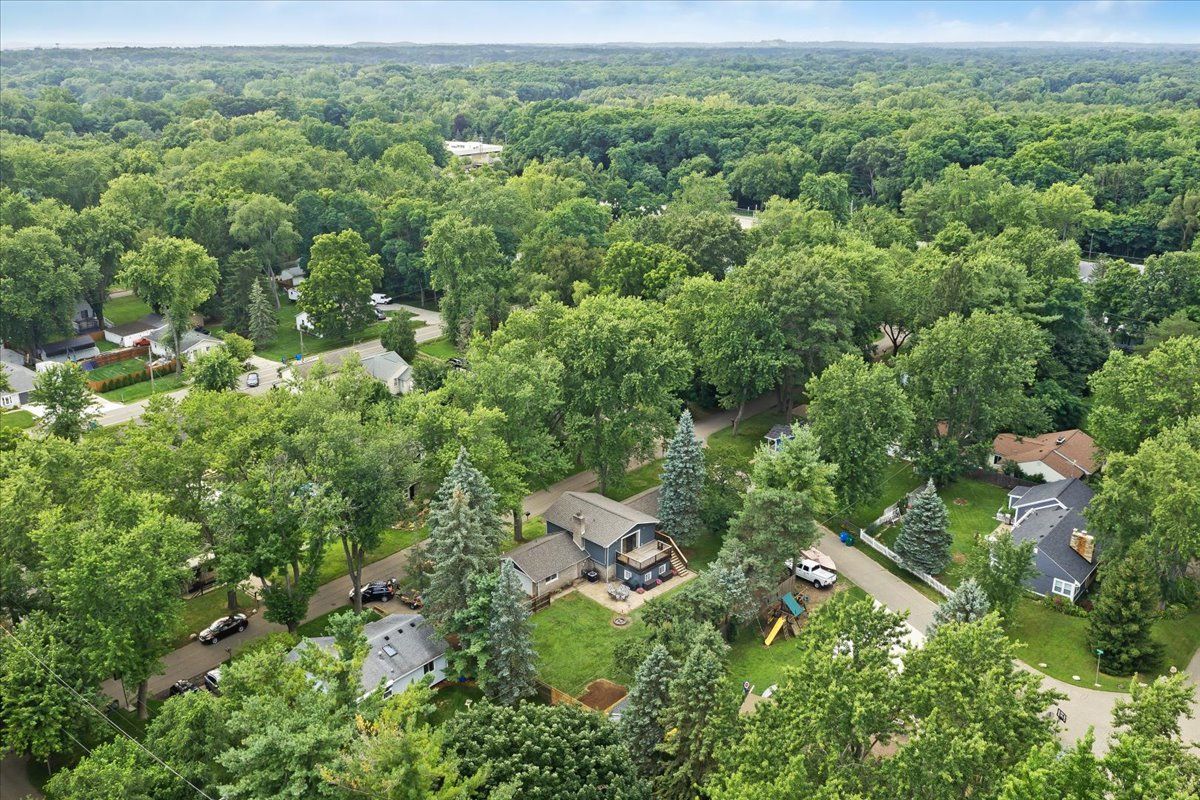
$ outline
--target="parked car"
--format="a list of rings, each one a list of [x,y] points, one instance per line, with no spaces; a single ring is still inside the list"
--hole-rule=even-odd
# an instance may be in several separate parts
[[[218,619],[198,634],[199,641],[203,644],[213,644],[218,641],[239,632],[243,631],[247,628],[248,622],[246,615],[240,613]]]
[[[169,689],[168,696],[174,696],[197,691],[199,687],[190,680],[178,680]]]
[[[219,667],[208,672],[204,676],[204,684],[205,688],[214,693],[219,693],[219,685],[221,677],[221,671]]]
[[[375,308],[374,311],[375,318],[380,321],[386,320],[387,318],[386,314],[378,308]]]
[[[835,573],[823,567],[816,562],[808,559],[802,559],[799,564],[794,570],[794,574],[798,578],[812,583],[814,587],[823,589],[831,587],[836,581],[837,577]]]
[[[393,302],[392,298],[383,293],[373,293],[371,296],[371,300],[374,305],[380,305],[389,304]]]
[[[395,579],[389,579],[386,581],[373,581],[362,587],[362,601],[367,602],[379,600],[388,601],[392,600],[396,593],[396,584]],[[352,603],[354,599],[354,590],[352,589],[349,594],[349,598]]]
[[[256,372],[252,372],[247,376],[246,387],[251,388],[258,387],[260,384],[260,375]]]

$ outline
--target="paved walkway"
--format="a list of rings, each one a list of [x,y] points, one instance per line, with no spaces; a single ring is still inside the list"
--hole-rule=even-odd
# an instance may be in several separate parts
[[[821,549],[835,560],[839,572],[894,612],[907,613],[910,624],[922,633],[932,621],[936,605],[901,579],[889,572],[857,547],[847,547],[840,542],[834,533],[826,529],[820,544]],[[1113,730],[1111,715],[1116,700],[1126,696],[1121,693],[1100,691],[1064,682],[1043,674],[1018,661],[1022,667],[1042,676],[1043,685],[1067,695],[1055,706],[1068,716],[1062,732],[1063,741],[1073,742],[1082,737],[1091,726],[1095,731],[1097,752],[1104,752]],[[1200,740],[1200,719],[1183,720],[1183,736],[1185,740]],[[1198,674],[1194,669],[1200,669],[1200,653],[1188,668],[1194,677]]]
[[[5,800],[24,800],[24,798],[40,798],[44,796],[38,791],[28,779],[26,760],[6,750],[0,763],[0,799]]]

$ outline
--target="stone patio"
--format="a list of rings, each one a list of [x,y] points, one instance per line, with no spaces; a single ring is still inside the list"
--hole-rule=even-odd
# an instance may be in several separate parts
[[[628,599],[624,601],[618,601],[609,596],[607,589],[608,584],[602,581],[591,583],[584,581],[577,585],[576,590],[600,604],[616,612],[627,615],[643,605],[649,600],[661,595],[696,577],[697,572],[689,571],[687,575],[675,577],[654,588],[641,593],[631,590]]]

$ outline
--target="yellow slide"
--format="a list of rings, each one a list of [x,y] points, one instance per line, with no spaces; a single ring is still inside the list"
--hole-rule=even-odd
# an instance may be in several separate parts
[[[769,647],[785,624],[785,616],[780,616],[777,620],[765,641],[765,646]]]

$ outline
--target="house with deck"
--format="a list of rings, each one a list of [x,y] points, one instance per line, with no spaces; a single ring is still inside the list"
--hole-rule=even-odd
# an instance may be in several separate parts
[[[566,492],[542,514],[547,524],[547,535],[564,534],[570,536],[572,543],[588,557],[585,569],[594,569],[602,579],[620,581],[635,589],[655,585],[659,581],[683,571],[686,563],[681,553],[671,540],[657,531],[659,520],[651,514],[632,505],[616,501],[597,493],[583,492]]]
[[[1094,537],[1088,533],[1084,511],[1094,495],[1093,490],[1076,477],[1035,486],[1014,488],[1008,495],[1013,540],[1017,542],[1033,541],[1036,574],[1026,582],[1027,588],[1040,596],[1060,596],[1072,601],[1079,600],[1094,581],[1099,553]]]

